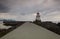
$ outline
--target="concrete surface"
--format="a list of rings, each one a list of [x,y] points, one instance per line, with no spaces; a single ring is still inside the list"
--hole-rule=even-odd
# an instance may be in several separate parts
[[[25,23],[21,26],[17,28],[11,32],[1,38],[0,39],[60,39],[60,36],[44,28],[39,26],[32,23],[27,22],[29,23]]]

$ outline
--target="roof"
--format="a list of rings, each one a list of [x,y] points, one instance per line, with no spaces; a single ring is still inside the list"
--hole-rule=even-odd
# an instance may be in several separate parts
[[[44,28],[35,24],[27,22],[28,23],[25,23],[11,32],[1,38],[2,39],[60,39],[60,36]]]

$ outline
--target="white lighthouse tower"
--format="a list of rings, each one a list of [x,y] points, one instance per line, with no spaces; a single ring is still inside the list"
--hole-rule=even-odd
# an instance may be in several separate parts
[[[41,21],[39,11],[36,16],[36,21]]]

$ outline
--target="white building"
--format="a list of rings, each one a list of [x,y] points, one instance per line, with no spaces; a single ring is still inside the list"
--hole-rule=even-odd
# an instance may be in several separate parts
[[[41,21],[40,16],[40,14],[38,12],[36,16],[36,21]]]

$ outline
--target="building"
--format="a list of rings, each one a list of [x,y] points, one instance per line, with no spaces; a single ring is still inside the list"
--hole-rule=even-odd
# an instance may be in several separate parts
[[[37,13],[36,18],[37,22],[38,20],[41,21],[40,16],[40,15],[41,14]]]
[[[36,16],[36,19],[32,22],[39,25],[41,25],[42,21],[41,23],[40,13],[38,12]]]

